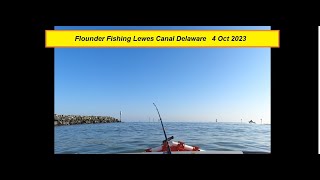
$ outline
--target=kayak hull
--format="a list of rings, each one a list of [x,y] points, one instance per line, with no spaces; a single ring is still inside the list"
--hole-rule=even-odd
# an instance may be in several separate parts
[[[268,152],[262,152],[246,151],[207,151],[201,150],[203,151],[173,151],[170,153],[175,154],[271,154]],[[165,152],[141,152],[139,153],[123,153],[126,154],[168,154]]]
[[[168,142],[171,152],[181,152],[190,151],[195,152],[200,151],[204,151],[197,146],[193,146],[187,145],[183,142],[179,141],[178,142],[169,140]],[[168,151],[167,147],[168,147],[167,143],[163,143],[162,145],[157,147],[151,148],[146,149],[145,151],[146,153],[155,152],[159,152],[161,153],[166,152]]]
[[[173,151],[170,153],[175,154],[245,154],[241,151],[207,151],[201,150],[199,151]],[[141,153],[130,153],[133,154],[166,154],[166,152],[143,152]]]

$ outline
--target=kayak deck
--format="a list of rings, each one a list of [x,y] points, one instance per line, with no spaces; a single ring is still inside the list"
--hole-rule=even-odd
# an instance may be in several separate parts
[[[203,151],[173,151],[170,153],[175,154],[245,154],[241,151],[207,151],[201,150]],[[139,154],[164,154],[167,152],[144,152],[142,153],[136,153]]]
[[[156,147],[152,148],[149,148],[144,151],[147,153],[154,152],[158,152],[162,153],[164,152],[168,152],[168,144],[170,148],[171,153],[172,152],[193,152],[204,151],[197,146],[193,146],[187,145],[183,142],[179,141],[178,142],[174,141],[172,141],[173,137],[173,136],[167,139],[169,140],[167,141],[164,140],[161,146]]]
[[[271,154],[268,152],[263,152],[247,151],[207,151],[201,150],[203,151],[173,151],[170,153],[175,154]],[[125,154],[168,154],[165,152],[141,152],[139,153],[122,153]]]

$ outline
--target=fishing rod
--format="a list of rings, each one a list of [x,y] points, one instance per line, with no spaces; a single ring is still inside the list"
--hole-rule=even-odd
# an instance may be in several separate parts
[[[171,154],[171,152],[167,137],[164,127],[162,121],[162,119],[158,110],[157,105],[156,107],[155,103],[153,103],[156,108],[157,111],[160,119],[161,123],[165,138],[165,142],[167,143],[168,154]]]

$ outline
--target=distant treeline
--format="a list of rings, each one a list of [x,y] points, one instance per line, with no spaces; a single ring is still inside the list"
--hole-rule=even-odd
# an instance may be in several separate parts
[[[54,125],[56,126],[65,125],[84,124],[104,123],[110,123],[121,122],[121,121],[113,117],[107,116],[89,116],[71,115],[60,115],[54,114]]]

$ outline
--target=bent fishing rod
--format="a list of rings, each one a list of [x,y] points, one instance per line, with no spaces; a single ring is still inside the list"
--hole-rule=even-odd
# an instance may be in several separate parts
[[[153,103],[156,108],[157,111],[159,116],[162,127],[164,134],[165,138],[165,142],[167,143],[168,154],[171,154],[171,152],[167,137],[164,127],[162,121],[162,119],[158,110],[157,105],[156,107],[155,103]]]

